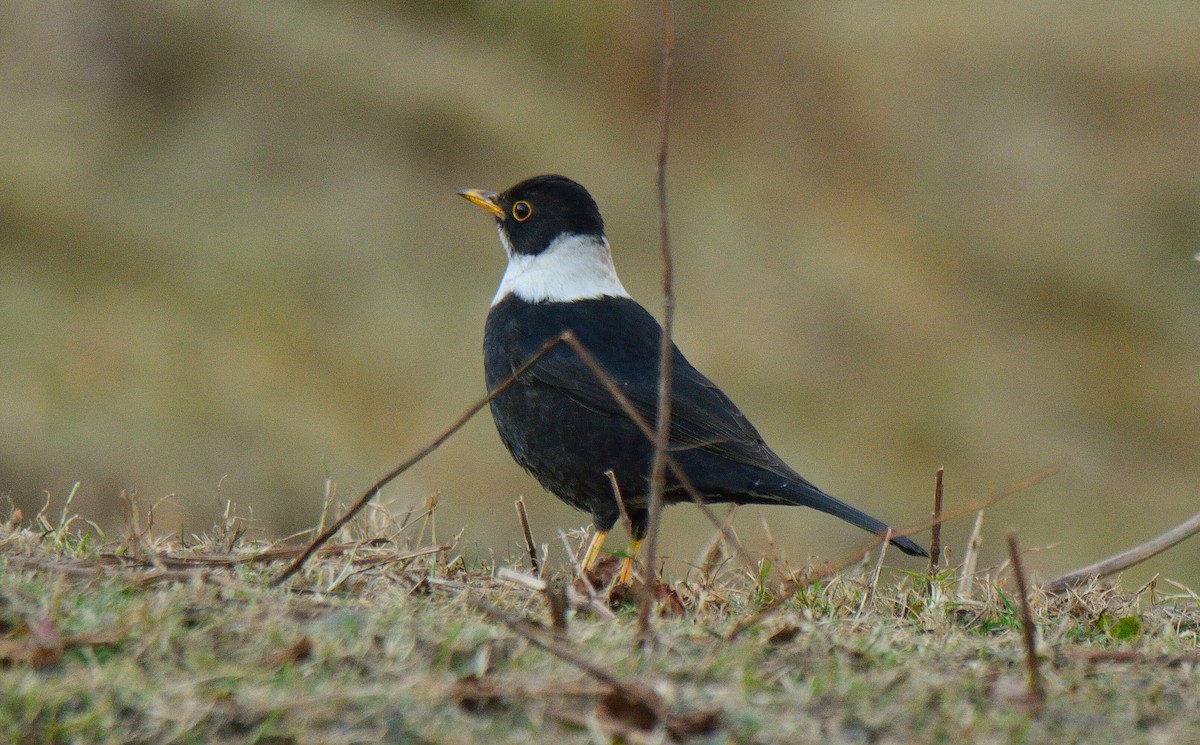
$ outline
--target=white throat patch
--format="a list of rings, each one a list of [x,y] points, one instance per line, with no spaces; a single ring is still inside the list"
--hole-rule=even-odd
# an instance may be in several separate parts
[[[608,296],[630,297],[616,274],[607,240],[601,236],[569,234],[559,237],[538,255],[514,254],[501,230],[501,238],[508,257],[508,265],[492,303],[493,307],[511,293],[528,302],[564,302]]]

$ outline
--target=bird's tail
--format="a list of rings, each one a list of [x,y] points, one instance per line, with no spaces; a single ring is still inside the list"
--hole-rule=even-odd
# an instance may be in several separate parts
[[[764,502],[794,504],[808,507],[834,516],[867,531],[883,536],[887,534],[889,526],[864,512],[824,492],[804,479],[786,481],[768,490],[771,493],[762,493],[755,489],[755,495],[762,497]],[[895,536],[889,542],[908,555],[924,557],[928,557],[928,551],[920,545],[904,536]]]

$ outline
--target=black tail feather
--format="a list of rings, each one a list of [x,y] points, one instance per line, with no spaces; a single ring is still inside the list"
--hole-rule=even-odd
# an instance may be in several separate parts
[[[776,494],[756,494],[766,502],[794,504],[809,507],[836,517],[867,531],[884,537],[887,533],[890,526],[864,512],[847,504],[828,494],[804,480],[783,483]],[[895,536],[889,541],[892,545],[910,556],[929,557],[928,551],[917,543],[905,536]]]

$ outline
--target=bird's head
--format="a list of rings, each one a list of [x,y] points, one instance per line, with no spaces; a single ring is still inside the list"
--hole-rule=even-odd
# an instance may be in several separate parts
[[[536,255],[545,251],[559,238],[565,235],[595,236],[603,238],[604,226],[597,204],[584,187],[572,180],[559,175],[542,175],[525,180],[500,193],[477,189],[463,189],[458,194],[491,213],[496,219],[502,240],[510,254]]]
[[[571,179],[556,175],[542,175],[525,180],[500,193],[477,189],[464,189],[457,193],[493,215],[508,258],[508,266],[493,305],[511,293],[529,302],[560,302],[609,296],[629,297],[615,273],[598,206],[586,189]]]

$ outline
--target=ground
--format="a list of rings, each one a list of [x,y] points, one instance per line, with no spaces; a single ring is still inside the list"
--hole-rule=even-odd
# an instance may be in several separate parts
[[[10,742],[349,743],[702,742],[706,743],[1099,742],[1195,742],[1200,728],[1200,603],[1192,591],[1162,578],[1135,590],[1095,583],[1058,597],[1031,589],[1045,702],[1030,693],[1016,586],[1003,568],[962,582],[955,567],[935,575],[877,570],[874,558],[813,582],[788,583],[766,560],[751,569],[715,548],[708,565],[660,585],[653,644],[638,645],[637,601],[586,589],[566,565],[538,579],[521,556],[496,564],[467,564],[452,541],[437,543],[429,519],[376,514],[332,542],[287,583],[271,585],[299,545],[248,541],[241,521],[227,518],[203,536],[163,538],[135,527],[119,538],[105,538],[80,520],[37,518],[0,528],[0,739]],[[550,597],[567,599],[566,613],[551,613]]]

